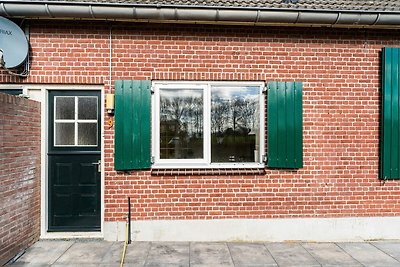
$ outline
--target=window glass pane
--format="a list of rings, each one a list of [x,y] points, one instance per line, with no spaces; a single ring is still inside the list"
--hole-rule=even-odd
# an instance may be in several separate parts
[[[260,135],[260,119],[259,87],[225,87],[220,86],[216,87],[212,87],[211,94],[211,162],[259,162],[260,153],[259,149]]]
[[[97,120],[97,97],[78,97],[78,119],[84,120],[86,119]]]
[[[55,123],[55,144],[56,146],[69,145],[74,145],[75,133],[74,129],[75,129],[74,123]]]
[[[199,89],[160,89],[160,159],[196,159],[203,158],[203,90]]]
[[[73,97],[55,97],[56,103],[56,116],[55,114],[56,119],[74,119],[75,117],[75,98]]]
[[[97,123],[78,123],[78,145],[88,145],[93,146],[97,145]]]
[[[23,94],[23,90],[21,89],[0,89],[0,93],[3,93],[11,95],[18,95]]]

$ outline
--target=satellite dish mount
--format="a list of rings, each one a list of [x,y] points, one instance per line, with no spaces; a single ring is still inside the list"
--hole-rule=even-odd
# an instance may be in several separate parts
[[[4,68],[5,64],[3,57],[3,52],[0,48],[0,67],[3,68]]]

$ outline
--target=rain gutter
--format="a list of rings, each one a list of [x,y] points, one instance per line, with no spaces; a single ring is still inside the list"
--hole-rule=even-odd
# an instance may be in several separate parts
[[[400,11],[377,11],[355,10],[324,10],[285,8],[280,9],[245,7],[224,7],[202,6],[164,5],[145,5],[83,2],[46,1],[0,1],[0,16],[11,18],[66,19],[105,20],[130,21],[157,23],[217,24],[250,25],[257,26],[267,25],[312,26],[344,27],[353,28],[400,28]]]

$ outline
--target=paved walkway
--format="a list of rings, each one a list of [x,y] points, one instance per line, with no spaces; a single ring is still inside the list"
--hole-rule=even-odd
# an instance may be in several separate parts
[[[354,266],[380,266],[385,267],[400,266],[400,241],[378,241],[376,242],[341,243],[303,243],[299,242],[279,243],[244,243],[166,242],[133,242],[128,246],[124,266],[169,267],[187,266],[196,267],[212,267],[225,266],[248,267],[275,266],[299,266],[303,267],[320,266],[339,266],[343,267]],[[119,266],[123,248],[123,242],[109,242],[98,240],[74,241],[64,241],[42,240],[33,245],[12,266],[106,266]]]

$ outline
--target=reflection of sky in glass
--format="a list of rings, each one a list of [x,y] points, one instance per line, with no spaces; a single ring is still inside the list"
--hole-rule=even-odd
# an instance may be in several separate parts
[[[235,98],[241,98],[245,99],[252,98],[257,98],[259,93],[260,88],[258,87],[244,87],[214,86],[216,87],[212,87],[212,97],[218,97],[224,100],[229,100]]]
[[[191,97],[196,98],[201,98],[203,94],[203,91],[198,89],[163,89],[161,90],[160,91],[160,96],[164,98],[187,98]]]

